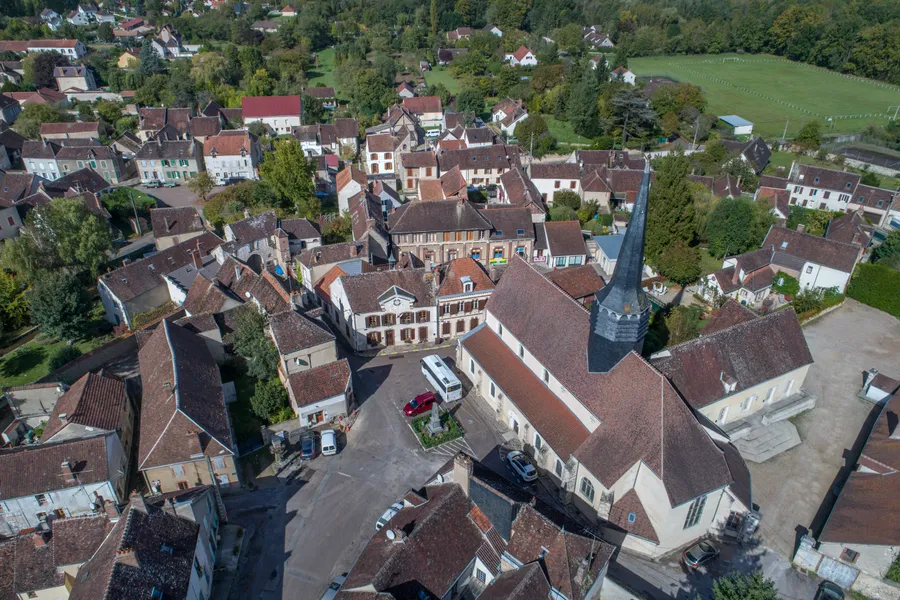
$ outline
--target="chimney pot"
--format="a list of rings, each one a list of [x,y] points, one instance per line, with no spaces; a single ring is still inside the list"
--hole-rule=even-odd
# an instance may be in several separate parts
[[[45,537],[45,533],[39,530],[35,530],[32,537],[35,547],[42,547],[46,546],[47,541]]]
[[[460,486],[467,497],[469,496],[470,483],[470,479],[473,472],[473,464],[471,458],[464,453],[460,452],[454,457],[453,472],[453,481]]]
[[[203,266],[202,261],[202,257],[199,248],[192,252],[192,260],[194,265],[197,270],[202,269]]]

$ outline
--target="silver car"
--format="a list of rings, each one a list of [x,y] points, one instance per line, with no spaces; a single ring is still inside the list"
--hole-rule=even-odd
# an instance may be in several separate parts
[[[506,458],[513,471],[525,482],[532,482],[538,479],[538,474],[536,469],[527,455],[520,451],[514,451],[507,454]]]
[[[384,512],[381,516],[376,523],[375,528],[377,532],[386,525],[399,511],[403,509],[404,505],[402,502],[395,502],[391,507]]]

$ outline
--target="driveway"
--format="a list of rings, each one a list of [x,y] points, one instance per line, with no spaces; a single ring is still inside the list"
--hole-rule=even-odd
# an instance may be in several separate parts
[[[873,367],[890,376],[900,376],[900,368],[897,358],[900,353],[900,320],[848,298],[842,307],[803,328],[814,360],[805,382],[805,388],[818,397],[818,407],[793,419],[802,440],[800,445],[764,463],[748,463],[752,477],[754,502],[761,507],[762,517],[760,532],[764,543],[788,558],[792,557],[800,536],[811,530],[814,535],[820,531],[835,500],[834,491],[842,486],[855,462],[880,409],[856,397],[862,385],[862,373]]]
[[[133,186],[137,189],[160,201],[160,206],[177,207],[188,207],[200,203],[199,197],[191,191],[187,186],[183,184],[173,188],[148,188],[142,185]],[[216,186],[210,193],[211,196],[225,189],[225,186]]]
[[[466,432],[465,440],[452,443],[452,447],[423,451],[406,424],[401,409],[410,398],[428,388],[419,366],[420,353],[388,357],[365,358],[350,357],[354,373],[354,389],[360,408],[358,417],[337,455],[317,458],[306,465],[295,480],[287,484],[272,481],[269,487],[225,497],[230,522],[243,525],[252,535],[240,573],[229,597],[233,599],[319,598],[334,576],[349,571],[374,532],[374,523],[382,512],[411,488],[417,488],[459,449],[465,449],[479,458],[495,449],[500,439],[491,422],[463,402],[455,414]],[[452,356],[453,347],[438,351],[443,356]]]

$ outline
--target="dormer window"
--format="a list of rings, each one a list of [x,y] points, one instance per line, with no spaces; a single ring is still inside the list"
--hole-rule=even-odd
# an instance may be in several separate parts
[[[788,247],[788,243],[787,241],[783,241],[781,244],[781,249],[785,249]]]

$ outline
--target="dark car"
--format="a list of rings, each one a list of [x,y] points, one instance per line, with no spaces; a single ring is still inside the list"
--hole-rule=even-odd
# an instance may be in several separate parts
[[[144,184],[145,187],[150,188],[158,188],[162,186],[161,182],[157,180],[151,180]]]
[[[821,583],[815,596],[815,600],[843,600],[845,597],[843,590],[835,583],[826,580]]]
[[[409,417],[421,414],[431,410],[432,406],[437,400],[435,394],[431,392],[427,392],[417,396],[405,405],[403,410],[405,415]]]
[[[309,460],[315,458],[318,453],[319,444],[318,443],[319,436],[318,432],[312,431],[306,431],[301,438],[301,460]]]
[[[683,559],[685,564],[692,569],[696,569],[714,560],[718,555],[718,550],[709,542],[703,541],[690,548],[683,553]]]

